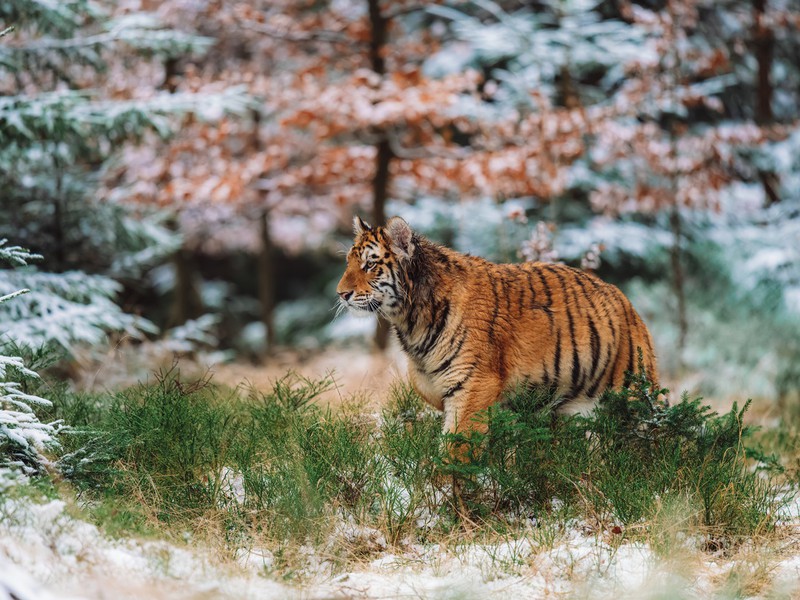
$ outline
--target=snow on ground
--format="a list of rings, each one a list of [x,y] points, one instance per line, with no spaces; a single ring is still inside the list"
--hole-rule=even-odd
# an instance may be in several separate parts
[[[690,551],[682,561],[669,561],[657,556],[645,543],[612,544],[608,533],[595,533],[579,524],[561,535],[554,544],[543,546],[525,537],[492,544],[412,545],[380,552],[349,572],[332,575],[331,565],[311,548],[307,548],[300,584],[290,585],[272,580],[268,574],[274,558],[268,550],[241,551],[237,565],[223,563],[212,552],[198,548],[183,548],[161,541],[107,538],[93,525],[70,515],[63,500],[6,499],[0,502],[0,599],[43,600],[70,598],[165,598],[176,599],[217,598],[270,599],[387,598],[481,599],[486,598],[637,598],[673,597],[702,599],[711,597],[734,565],[733,559]],[[785,544],[795,549],[776,557],[770,569],[772,584],[767,587],[791,594],[800,591],[800,558],[797,534]]]
[[[9,599],[8,589],[20,600],[58,598],[248,598],[269,600],[273,598],[476,598],[581,598],[622,600],[628,598],[710,598],[723,589],[731,571],[749,563],[748,569],[763,568],[767,582],[758,593],[772,597],[800,597],[800,498],[782,516],[786,537],[769,556],[729,557],[700,552],[691,543],[679,551],[680,558],[665,560],[644,543],[614,543],[614,536],[577,525],[570,531],[560,533],[551,547],[520,538],[501,543],[452,546],[408,544],[399,549],[388,547],[377,531],[369,543],[373,557],[343,573],[309,547],[297,584],[291,585],[269,578],[275,558],[269,549],[241,549],[236,562],[226,563],[208,549],[178,547],[165,542],[107,538],[90,523],[68,516],[63,501],[2,500],[3,485],[0,480],[0,600]],[[285,352],[258,366],[242,364],[216,365],[212,370],[215,381],[236,387],[244,381],[261,390],[267,389],[290,368],[310,378],[320,378],[333,370],[337,385],[319,400],[334,405],[355,395],[370,400],[365,410],[376,410],[385,399],[390,385],[405,373],[404,359],[394,346],[386,355],[370,353],[366,348],[343,348],[307,355]],[[130,356],[117,355],[84,381],[85,387],[131,384]]]
[[[164,542],[108,539],[93,525],[67,515],[64,501],[54,500],[38,503],[27,500],[6,500],[0,507],[0,599],[3,598],[3,585],[12,590],[18,585],[30,590],[40,588],[34,593],[16,595],[21,600],[45,598],[141,598],[146,590],[148,597],[178,598],[215,597],[245,598],[249,597],[288,598],[296,596],[295,592],[278,583],[246,573],[232,573],[222,568],[211,554],[177,547]],[[15,570],[6,570],[9,564],[17,566]],[[250,594],[257,587],[258,595]]]

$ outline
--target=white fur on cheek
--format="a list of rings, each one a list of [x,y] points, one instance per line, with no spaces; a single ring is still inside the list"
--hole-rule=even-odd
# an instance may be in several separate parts
[[[375,313],[360,308],[352,305],[348,305],[348,312],[354,316],[360,318],[367,318],[375,315]]]

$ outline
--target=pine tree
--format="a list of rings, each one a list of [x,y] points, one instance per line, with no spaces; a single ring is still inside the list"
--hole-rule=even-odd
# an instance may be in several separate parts
[[[431,11],[449,20],[456,39],[469,42],[470,50],[457,62],[445,55],[440,62],[460,69],[465,64],[478,65],[494,83],[497,113],[533,111],[555,132],[542,155],[556,157],[556,181],[565,181],[548,196],[537,195],[553,204],[571,197],[591,206],[594,211],[616,220],[623,215],[648,215],[650,228],[668,227],[672,237],[669,261],[675,298],[679,347],[683,347],[688,329],[683,252],[688,244],[687,229],[713,211],[730,211],[731,218],[741,220],[743,212],[730,200],[733,185],[759,183],[767,206],[792,197],[794,186],[781,184],[790,176],[791,149],[797,125],[789,122],[796,107],[797,92],[791,84],[800,73],[790,59],[797,54],[797,12],[787,1],[753,2],[753,13],[732,3],[707,3],[694,0],[671,0],[658,10],[649,10],[638,4],[588,4],[579,2],[541,3],[528,9],[510,8],[515,4],[481,0],[477,14],[443,7]],[[767,63],[772,59],[788,79],[775,94]],[[578,145],[578,157],[555,154],[559,140]],[[759,223],[785,219],[759,214]],[[784,231],[794,231],[794,225],[785,224]],[[530,98],[544,98],[537,106]]]
[[[34,411],[34,406],[50,406],[50,401],[25,391],[25,382],[38,379],[38,374],[27,368],[21,357],[5,355],[1,350],[6,346],[7,338],[0,338],[0,467],[31,472],[38,470],[48,463],[42,452],[58,447],[57,435],[59,428],[59,423],[41,423]],[[32,260],[42,259],[40,256],[30,254],[27,250],[14,246],[5,246],[7,240],[0,240],[0,260],[14,265],[23,266]],[[26,289],[18,289],[7,293],[0,292],[0,308],[12,303],[30,291]],[[0,330],[4,329],[0,323]]]
[[[114,197],[99,199],[97,190],[124,144],[170,134],[184,114],[216,119],[227,111],[245,110],[248,100],[236,90],[225,90],[215,95],[157,93],[155,81],[161,76],[162,62],[208,49],[210,39],[165,28],[154,15],[145,13],[112,15],[111,6],[83,0],[50,3],[16,0],[0,4],[0,22],[13,27],[0,44],[0,184],[5,192],[0,199],[0,237],[13,238],[46,258],[47,272],[3,272],[0,285],[6,292],[19,285],[36,290],[2,311],[5,334],[23,345],[56,343],[68,349],[77,342],[96,343],[104,330],[134,331],[147,323],[122,314],[113,301],[121,286],[107,277],[134,278],[175,251],[181,241],[163,225],[164,214],[132,207],[119,200],[126,192],[120,189]]]

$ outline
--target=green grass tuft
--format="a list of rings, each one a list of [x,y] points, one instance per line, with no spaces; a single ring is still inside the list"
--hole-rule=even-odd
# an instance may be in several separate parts
[[[331,381],[310,381],[288,374],[269,392],[244,395],[204,381],[184,382],[177,372],[170,372],[110,397],[63,394],[56,416],[74,427],[60,462],[66,476],[94,506],[93,515],[111,531],[144,533],[155,531],[217,535],[234,547],[262,538],[285,544],[328,543],[332,536],[343,536],[333,554],[362,555],[376,544],[336,529],[343,521],[379,533],[388,544],[437,539],[460,530],[463,517],[496,533],[535,523],[535,539],[555,541],[569,519],[584,518],[606,528],[622,527],[628,536],[647,535],[649,528],[665,548],[671,544],[665,517],[705,533],[710,547],[731,544],[744,537],[770,532],[784,498],[777,474],[753,466],[770,467],[770,459],[751,446],[753,430],[742,423],[747,405],[718,416],[698,400],[685,397],[671,406],[660,401],[645,379],[633,377],[627,390],[606,394],[592,414],[585,416],[556,416],[549,408],[554,401],[548,390],[520,390],[482,416],[488,424],[487,433],[453,436],[441,434],[442,417],[426,406],[407,385],[396,385],[379,420],[354,408],[333,412],[314,403]],[[471,457],[468,463],[450,460],[447,449],[457,444]],[[453,484],[462,492],[454,499]]]
[[[777,477],[766,472],[775,461],[749,446],[755,430],[742,422],[749,403],[740,409],[736,405],[726,414],[718,415],[698,400],[685,395],[673,406],[659,399],[664,390],[653,390],[643,375],[633,376],[627,389],[606,392],[590,416],[556,416],[541,410],[543,390],[516,395],[507,407],[492,407],[485,416],[488,427],[487,433],[448,436],[450,443],[468,447],[469,464],[446,464],[447,471],[462,482],[470,512],[484,520],[500,513],[540,512],[548,509],[548,499],[557,498],[583,515],[603,523],[633,526],[654,519],[663,504],[675,501],[693,507],[691,518],[716,544],[767,532],[774,526],[776,509],[786,500]]]

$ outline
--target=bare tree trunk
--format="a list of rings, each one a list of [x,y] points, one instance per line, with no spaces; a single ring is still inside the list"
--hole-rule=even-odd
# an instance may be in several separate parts
[[[669,218],[670,228],[673,235],[673,241],[670,251],[670,256],[672,276],[671,281],[677,306],[677,326],[678,330],[677,349],[679,368],[683,367],[683,353],[685,349],[688,327],[685,292],[685,280],[682,261],[682,225],[680,211],[680,206],[678,198],[680,173],[677,166],[678,150],[678,122],[673,122],[670,126],[670,151],[673,168],[670,176],[671,180],[671,186],[672,206]]]
[[[774,56],[775,39],[773,30],[765,24],[764,17],[767,7],[767,0],[753,0],[753,46],[758,67],[757,74],[755,117],[757,124],[764,126],[768,125],[775,121],[771,105],[774,89],[771,78],[771,72]],[[780,183],[777,174],[771,171],[759,171],[759,176],[766,198],[766,206],[770,206],[780,201],[780,197],[778,191]]]
[[[565,64],[560,67],[560,77],[558,89],[560,94],[561,105],[569,109],[573,109],[577,108],[581,105],[580,98],[568,65]]]
[[[266,194],[262,192],[261,199],[264,206],[259,218],[259,229],[261,243],[257,259],[258,281],[258,291],[261,313],[261,320],[265,327],[266,355],[272,354],[275,347],[275,336],[274,315],[277,285],[276,280],[275,247],[271,236],[269,211]],[[250,139],[250,145],[252,152],[256,153],[262,150],[260,134],[261,112],[255,109],[251,113],[253,124]]]
[[[195,281],[195,271],[191,251],[181,247],[173,256],[173,263],[175,270],[175,278],[173,302],[168,322],[170,327],[182,325],[191,319],[199,317],[203,312],[202,302]]]
[[[678,194],[681,174],[678,164],[678,138],[681,130],[678,117],[674,114],[670,119],[669,129],[670,141],[670,156],[672,167],[670,175],[671,183],[672,208],[669,219],[673,240],[670,254],[672,275],[672,285],[677,305],[677,320],[678,334],[677,345],[679,368],[683,368],[683,356],[688,330],[685,288],[685,280],[682,261],[682,227]],[[671,70],[672,79],[671,83],[671,91],[674,95],[673,102],[679,104],[678,93],[680,82],[680,67],[681,57],[677,47],[674,47],[674,60]],[[677,22],[675,14],[671,14],[674,29]],[[672,39],[677,39],[676,33],[673,28]],[[669,4],[671,12],[673,7]]]
[[[260,216],[260,226],[261,246],[258,256],[258,288],[262,321],[266,329],[267,355],[274,351],[275,343],[274,310],[275,304],[275,274],[274,245],[271,238],[269,219],[269,214],[266,209]]]
[[[385,62],[383,54],[388,37],[388,19],[381,13],[379,0],[368,0],[368,8],[371,31],[370,49],[369,52],[372,70],[381,75],[385,74]]]
[[[771,105],[773,94],[773,86],[771,80],[771,71],[774,53],[774,33],[764,22],[764,16],[767,6],[767,0],[753,0],[753,43],[758,66],[757,85],[756,122],[762,125],[771,123],[774,119]]]
[[[671,250],[671,258],[672,280],[673,289],[677,303],[678,337],[677,343],[680,360],[682,364],[683,351],[685,347],[688,330],[688,326],[685,295],[685,281],[681,256],[682,227],[679,208],[676,199],[670,215],[670,225],[673,235],[673,244]]]
[[[394,155],[388,141],[385,137],[376,145],[376,165],[373,183],[373,224],[377,226],[383,225],[386,219],[385,208],[390,180],[390,165]],[[385,75],[385,60],[383,54],[388,37],[388,27],[389,21],[381,13],[379,0],[368,0],[371,35],[369,55],[373,71],[380,75]],[[390,326],[383,318],[379,317],[374,340],[375,346],[383,352],[388,345]]]
[[[53,223],[54,251],[52,257],[52,269],[57,272],[63,272],[66,267],[66,249],[64,229],[65,223],[63,189],[63,178],[60,166],[59,160],[56,156],[55,161],[56,170],[55,177],[56,184],[53,199]]]
[[[376,225],[382,224],[386,222],[385,206],[388,194],[388,187],[390,175],[389,168],[393,155],[388,141],[384,140],[377,145],[376,172],[373,182],[373,218]],[[390,327],[387,321],[379,316],[374,340],[376,347],[382,351],[387,348],[389,339]]]
[[[179,74],[179,65],[178,58],[172,57],[166,59],[164,63],[165,70],[164,75],[164,79],[161,85],[161,89],[165,89],[172,94],[176,93]]]
[[[182,246],[173,256],[172,260],[175,271],[175,279],[173,299],[168,322],[170,327],[180,326],[190,319],[199,317],[203,312],[202,302],[196,283],[195,268],[191,251]],[[173,95],[177,90],[179,72],[178,68],[179,64],[177,58],[167,58],[164,64],[165,72],[163,81],[160,87]],[[177,220],[172,222],[172,227],[177,230],[178,224]]]

